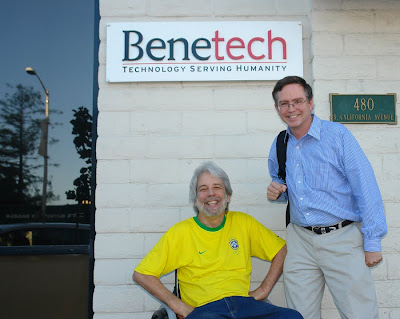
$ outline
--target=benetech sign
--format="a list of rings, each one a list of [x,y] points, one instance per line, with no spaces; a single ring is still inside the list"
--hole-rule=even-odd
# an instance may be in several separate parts
[[[288,75],[294,75],[303,76],[302,29],[300,22],[237,22],[149,22],[127,23],[108,23],[107,28],[107,57],[106,74],[108,82],[174,81],[218,81],[241,80],[276,80]]]

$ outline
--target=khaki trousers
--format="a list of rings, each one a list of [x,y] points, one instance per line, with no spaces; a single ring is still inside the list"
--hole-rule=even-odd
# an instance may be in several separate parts
[[[365,263],[365,256],[363,248],[363,237],[356,223],[351,224],[347,226],[329,233],[319,235],[300,226],[289,223],[287,230],[287,245],[288,251],[284,265],[284,283],[287,306],[300,312],[305,319],[321,319],[321,305],[325,284],[329,289],[342,319],[374,319],[379,317],[374,284],[370,270]]]

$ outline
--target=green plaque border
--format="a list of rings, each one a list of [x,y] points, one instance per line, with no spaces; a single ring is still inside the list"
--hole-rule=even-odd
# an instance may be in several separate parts
[[[396,125],[397,123],[396,105],[397,101],[397,97],[396,93],[378,94],[349,94],[329,93],[330,107],[331,112],[330,117],[330,121],[335,122],[346,124],[385,124]],[[390,110],[390,114],[394,115],[394,121],[387,120],[389,121],[384,121],[362,120],[346,120],[334,119],[335,109],[334,101],[333,100],[335,96],[343,97],[346,96],[353,96],[354,99],[359,98],[367,98],[367,99],[379,96],[380,97],[382,96],[393,97],[393,110]],[[352,111],[345,114],[361,114],[356,111],[350,110]],[[376,112],[372,114],[374,115],[376,113]]]

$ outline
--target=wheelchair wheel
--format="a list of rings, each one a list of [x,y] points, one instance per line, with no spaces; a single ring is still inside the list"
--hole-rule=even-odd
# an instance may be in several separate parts
[[[163,309],[160,309],[154,312],[151,318],[152,319],[167,319],[169,318],[166,310],[164,309],[166,308],[161,308]]]

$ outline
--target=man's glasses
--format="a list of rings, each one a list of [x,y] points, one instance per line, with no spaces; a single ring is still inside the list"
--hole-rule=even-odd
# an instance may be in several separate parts
[[[290,103],[286,101],[282,102],[278,104],[280,110],[288,110],[291,104],[294,108],[302,106],[307,100],[308,99],[296,99],[295,101],[294,99],[292,103]]]

